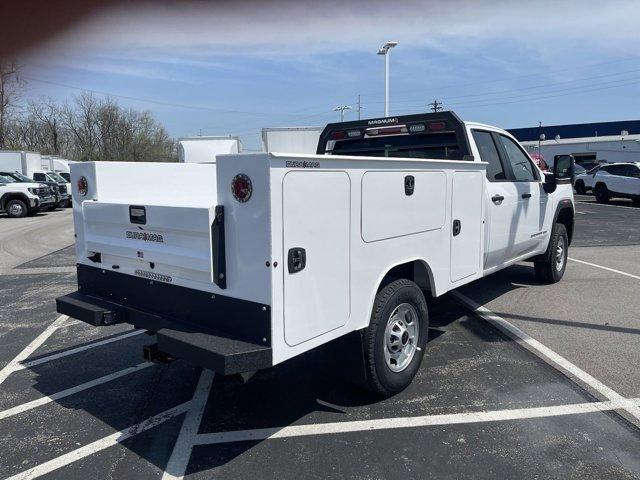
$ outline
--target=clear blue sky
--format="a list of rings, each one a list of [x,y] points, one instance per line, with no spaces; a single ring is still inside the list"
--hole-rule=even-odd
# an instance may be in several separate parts
[[[247,148],[258,148],[261,127],[319,125],[339,119],[332,107],[347,104],[355,107],[345,118],[354,120],[357,95],[361,94],[364,117],[383,116],[383,58],[375,54],[386,39],[400,41],[391,56],[391,114],[423,112],[435,97],[464,118],[510,128],[544,124],[572,123],[640,118],[640,36],[637,32],[640,2],[521,2],[421,1],[387,2],[365,1],[298,2],[246,2],[131,7],[103,12],[20,59],[29,85],[27,99],[45,95],[64,101],[83,89],[112,94],[121,105],[150,110],[174,137],[198,134],[240,134]]]

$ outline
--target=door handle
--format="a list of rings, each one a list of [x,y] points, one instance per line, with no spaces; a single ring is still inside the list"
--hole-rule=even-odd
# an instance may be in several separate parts
[[[452,230],[453,236],[457,236],[460,233],[461,229],[461,221],[457,219],[453,221],[453,228]]]
[[[491,198],[492,202],[497,203],[501,202],[504,200],[504,196],[500,195],[495,195]]]
[[[299,247],[295,247],[288,250],[288,270],[290,274],[296,273],[304,269],[306,265],[306,252],[304,248]]]
[[[532,195],[529,193],[524,193],[520,196],[524,199],[527,199],[531,197]]]

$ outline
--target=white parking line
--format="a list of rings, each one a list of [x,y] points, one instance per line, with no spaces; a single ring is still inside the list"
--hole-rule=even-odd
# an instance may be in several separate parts
[[[453,291],[451,294],[480,317],[496,327],[519,344],[553,367],[559,370],[580,385],[592,391],[609,400],[618,401],[625,400],[621,395],[546,346],[534,339],[514,325],[457,291]],[[640,406],[630,406],[624,409],[633,417],[633,421],[640,424]]]
[[[161,480],[175,480],[182,479],[185,474],[204,411],[207,402],[214,377],[214,373],[209,370],[203,370],[192,399],[190,408],[184,420],[173,450]]]
[[[618,270],[600,265],[580,260],[570,257],[567,258],[572,261],[590,266],[608,271],[629,277],[640,280],[640,276],[639,276]]]
[[[0,384],[2,384],[6,379],[12,373],[23,368],[20,364],[22,362],[28,357],[48,339],[69,317],[65,315],[61,315],[30,343],[13,359],[0,371]]]
[[[5,480],[26,480],[36,478],[51,472],[101,451],[118,444],[134,436],[157,426],[187,411],[191,402],[189,401],[142,421],[142,423],[133,425],[126,429],[119,431],[51,460],[35,466],[11,477],[6,478]]]
[[[395,429],[489,422],[541,418],[590,413],[608,411],[623,408],[635,407],[640,405],[640,398],[565,405],[504,410],[472,412],[411,417],[388,418],[371,420],[340,422],[232,431],[202,434],[198,435],[196,441],[196,445],[204,445],[294,437]]]
[[[83,345],[60,352],[44,356],[33,360],[25,361],[15,367],[14,371],[28,368],[45,363],[74,354],[100,346],[142,334],[146,332],[145,330],[132,330],[120,335],[119,335],[95,342]]]
[[[41,406],[51,402],[56,401],[83,391],[106,383],[122,377],[139,371],[154,365],[155,364],[146,362],[109,374],[87,382],[23,404],[10,408],[0,412],[0,420],[5,419],[10,417]]]

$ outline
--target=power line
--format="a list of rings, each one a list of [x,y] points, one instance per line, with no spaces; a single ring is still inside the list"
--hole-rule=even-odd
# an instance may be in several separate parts
[[[40,79],[35,77],[23,75],[22,77],[29,81],[63,87],[89,93],[124,99],[146,103],[179,108],[226,113],[269,116],[280,115],[296,117],[301,115],[289,113],[262,112],[234,110],[211,107],[192,105],[161,101],[152,99],[136,97],[80,87],[63,83]]]

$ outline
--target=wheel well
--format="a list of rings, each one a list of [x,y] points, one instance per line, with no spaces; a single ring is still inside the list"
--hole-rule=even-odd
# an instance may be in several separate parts
[[[378,287],[378,292],[387,285],[396,280],[401,279],[407,279],[412,281],[417,284],[419,288],[432,294],[435,290],[435,286],[433,284],[433,276],[430,268],[424,261],[419,260],[415,260],[397,265],[391,268],[382,279]]]
[[[27,197],[25,195],[18,193],[8,193],[6,194],[0,198],[0,209],[4,210],[8,202],[15,199],[23,201],[28,206],[29,206],[29,202]]]
[[[558,216],[556,222],[564,225],[567,232],[569,243],[570,245],[571,243],[574,227],[574,214],[573,209],[569,208],[564,208],[558,212]]]

